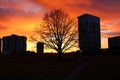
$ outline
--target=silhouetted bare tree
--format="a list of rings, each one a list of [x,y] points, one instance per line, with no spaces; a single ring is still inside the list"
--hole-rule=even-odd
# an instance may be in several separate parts
[[[67,50],[68,50],[74,46],[77,42],[77,27],[75,25],[76,23],[74,19],[73,21],[72,17],[71,19],[69,15],[62,10],[60,9],[55,9],[53,10],[52,10],[44,15],[43,21],[40,25],[40,26],[36,28],[35,33],[36,33],[41,36],[41,37],[44,41],[45,45],[49,48],[51,48],[57,51],[58,55],[59,55],[59,59],[63,58],[62,57],[62,53],[63,53]]]

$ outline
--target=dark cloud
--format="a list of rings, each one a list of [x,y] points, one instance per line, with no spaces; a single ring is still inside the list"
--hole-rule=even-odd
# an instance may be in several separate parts
[[[39,14],[40,14],[41,10],[41,6],[35,4],[30,2],[30,0],[0,0],[0,19],[5,19],[11,17],[17,17],[15,16],[20,17],[26,17],[35,16]]]
[[[92,4],[88,6],[91,7],[92,9],[99,10],[107,12],[120,12],[120,0],[91,0],[91,2]]]
[[[120,0],[89,0],[88,3],[84,2],[78,1],[71,3],[67,3],[67,7],[68,6],[75,9],[77,8],[78,9],[83,9],[85,11],[90,11],[104,13],[105,14],[106,13],[113,14],[111,13],[119,14],[120,12]]]
[[[11,18],[15,18],[19,17],[23,18],[27,17],[31,17],[31,18],[35,16],[36,16],[40,15],[35,13],[37,13],[37,11],[35,12],[33,8],[33,11],[29,9],[22,10],[13,8],[0,7],[0,20],[5,20]]]
[[[96,3],[101,5],[112,6],[119,6],[120,2],[120,0],[90,0],[94,3]]]
[[[23,11],[11,8],[0,7],[0,18],[2,19],[7,18],[12,16],[13,17],[19,15],[23,14],[21,15],[25,14]]]
[[[0,17],[8,16],[12,14],[14,15],[16,12],[19,12],[13,9],[8,8],[0,7]]]

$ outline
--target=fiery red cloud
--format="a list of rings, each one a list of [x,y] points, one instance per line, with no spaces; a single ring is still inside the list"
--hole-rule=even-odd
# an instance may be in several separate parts
[[[107,38],[112,36],[116,36],[120,35],[120,0],[63,0],[51,0],[53,1],[47,0],[0,0],[0,32],[1,32],[0,36],[8,35],[13,33],[21,35],[24,35],[28,37],[31,35],[34,28],[34,27],[40,23],[40,20],[44,13],[50,10],[50,9],[59,8],[60,8],[66,11],[72,17],[76,19],[80,15],[86,13],[92,14],[100,17],[101,21],[101,26],[102,44],[102,49],[103,47],[106,48],[107,46]]]

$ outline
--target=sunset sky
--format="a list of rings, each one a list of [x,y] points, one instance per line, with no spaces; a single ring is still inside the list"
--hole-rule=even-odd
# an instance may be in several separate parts
[[[52,9],[56,8],[60,8],[64,10],[66,12],[72,17],[76,19],[77,19],[77,17],[85,13],[87,13],[100,17],[101,23],[101,38],[102,44],[101,42],[102,48],[107,48],[108,46],[107,39],[108,37],[119,36],[120,34],[120,0],[0,0],[0,36],[1,38],[4,36],[12,34],[22,35],[23,36],[27,36],[28,38],[28,45],[27,50],[33,50],[33,48],[35,45],[29,41],[29,37],[33,34],[34,27],[40,23],[40,20],[43,16],[45,12],[47,12]]]

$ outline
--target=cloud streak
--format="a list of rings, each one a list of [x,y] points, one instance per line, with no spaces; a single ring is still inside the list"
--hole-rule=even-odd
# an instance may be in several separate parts
[[[42,9],[42,7],[38,5],[34,4],[30,2],[28,1],[30,0],[0,0],[0,17],[3,19],[7,17],[8,17],[8,18],[12,16],[12,17],[16,16],[15,17],[19,16],[20,17],[28,17],[34,15],[32,16],[37,16],[41,13]]]
[[[101,29],[101,33],[104,35],[111,36],[120,36],[120,32],[116,32],[111,30],[104,29],[102,31]]]
[[[119,8],[120,0],[91,0],[92,5],[91,3],[90,7],[96,10],[99,10],[105,12],[120,12],[120,6]]]
[[[9,28],[5,26],[4,27],[1,23],[0,25],[0,31],[3,30],[5,30]]]

